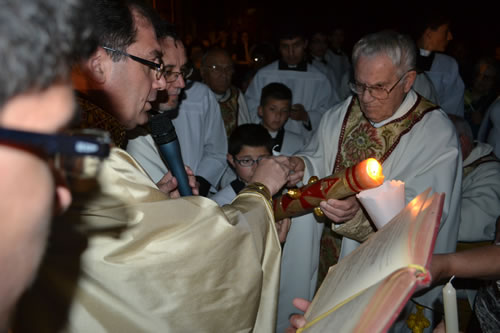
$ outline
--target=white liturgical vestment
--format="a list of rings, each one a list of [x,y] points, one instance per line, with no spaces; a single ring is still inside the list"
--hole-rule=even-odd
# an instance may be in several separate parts
[[[382,165],[386,180],[400,180],[405,182],[406,203],[430,187],[436,192],[442,192],[446,194],[442,218],[435,248],[436,253],[455,252],[459,223],[462,167],[459,143],[453,125],[442,111],[438,109],[426,113],[411,129],[408,133],[404,134],[395,148]],[[320,245],[323,224],[317,222],[312,213],[293,219],[283,251],[280,285],[277,328],[280,333],[287,325],[289,315],[297,312],[292,303],[293,298],[300,297],[312,300],[316,287]],[[338,149],[338,141],[346,113],[353,97],[349,97],[346,101],[325,113],[317,131],[303,151],[297,154],[304,159],[306,167],[303,180],[307,181],[311,176],[325,177],[332,174]],[[416,92],[410,91],[393,116],[373,126],[380,127],[392,122],[402,121],[407,113],[416,105],[418,98]],[[426,294],[422,298],[429,298],[420,302],[430,304],[440,292],[442,288],[437,288],[432,295]]]
[[[465,85],[460,75],[458,65],[455,59],[445,54],[434,52],[434,58],[430,70],[426,72],[433,84],[436,90],[440,107],[447,113],[455,115],[464,118],[464,101]],[[420,53],[423,55],[428,51],[420,49]]]
[[[241,192],[232,203],[221,208],[212,200],[198,196],[171,199],[160,191],[137,162],[125,151],[114,147],[110,156],[103,164],[95,187],[89,192],[75,196],[74,203],[68,212],[54,224],[45,260],[41,266],[39,277],[17,312],[16,332],[73,332],[84,333],[135,332],[271,332],[274,328],[279,277],[280,244],[275,230],[273,214],[270,203],[258,191]]]
[[[227,148],[227,138],[219,106],[215,96],[205,84],[194,81],[192,86],[186,90],[186,98],[180,102],[177,116],[172,120],[178,139],[184,164],[189,166],[195,174],[204,177],[213,187],[217,185],[227,166],[226,160]],[[168,172],[168,168],[162,159],[157,147],[151,135],[139,128],[133,131],[135,138],[130,139],[127,146],[127,150],[141,165],[156,183]]]
[[[338,101],[336,93],[332,87],[328,78],[318,69],[313,65],[307,63],[307,71],[285,70],[280,70],[278,65],[279,61],[275,61],[259,70],[256,74],[248,88],[245,95],[249,111],[254,123],[260,123],[257,111],[260,101],[262,88],[268,84],[274,82],[284,83],[292,92],[292,104],[302,104],[308,113],[312,128],[312,131],[308,131],[304,126],[302,121],[297,121],[289,119],[285,125],[285,129],[310,138],[312,132],[317,128],[323,114]]]
[[[478,140],[482,142],[486,142],[493,147],[495,155],[500,159],[500,96],[492,104],[488,109],[482,121],[479,131],[478,136]]]
[[[500,160],[486,160],[479,163],[472,170],[468,172],[467,168],[492,153],[493,149],[490,145],[478,142],[467,158],[463,163],[464,169],[464,176],[462,185],[461,218],[458,241],[470,242],[491,241],[495,238],[496,224],[496,220],[500,213]]]

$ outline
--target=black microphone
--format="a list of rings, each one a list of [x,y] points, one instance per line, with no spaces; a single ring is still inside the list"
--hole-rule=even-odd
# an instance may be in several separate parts
[[[154,141],[155,141],[163,158],[166,162],[169,170],[178,181],[178,189],[181,196],[191,196],[192,192],[185,169],[181,154],[181,152],[175,129],[170,118],[168,117],[166,112],[151,116],[150,123],[151,133]]]

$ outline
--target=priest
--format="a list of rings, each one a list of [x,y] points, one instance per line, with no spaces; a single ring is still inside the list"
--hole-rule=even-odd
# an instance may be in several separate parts
[[[354,95],[326,113],[311,141],[299,155],[291,158],[297,165],[296,171],[305,169],[304,181],[313,175],[321,178],[353,165],[371,156],[382,162],[386,180],[400,180],[405,182],[406,203],[429,187],[435,191],[447,194],[435,249],[436,254],[455,251],[459,223],[461,170],[461,159],[459,143],[452,124],[442,110],[413,91],[412,86],[416,76],[415,68],[416,54],[414,43],[407,37],[394,32],[387,31],[364,36],[353,48],[354,80],[351,86]],[[320,240],[323,224],[315,219],[311,213],[302,217],[293,219],[283,253],[278,316],[278,330],[283,331],[288,325],[288,317],[297,311],[292,304],[293,297],[312,299],[316,285]],[[333,222],[334,231],[344,236],[342,245],[344,253],[357,242],[363,242],[375,231],[354,195],[343,200],[330,200],[321,202],[320,206],[326,217]],[[416,301],[430,306],[441,291],[432,290]],[[402,320],[395,324],[405,327],[406,323]],[[409,315],[408,311],[403,314],[403,320]]]

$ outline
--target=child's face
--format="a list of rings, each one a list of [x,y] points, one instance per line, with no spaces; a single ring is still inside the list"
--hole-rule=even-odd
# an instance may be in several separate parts
[[[244,144],[241,150],[233,159],[233,156],[229,154],[227,156],[228,161],[233,167],[238,177],[246,183],[250,183],[250,181],[257,167],[258,162],[252,162],[271,155],[268,150],[265,146],[251,147]],[[250,166],[243,166],[246,164],[253,164]]]
[[[268,98],[264,106],[259,106],[258,111],[259,116],[262,118],[262,125],[270,131],[275,132],[277,131],[285,124],[289,117],[290,113],[290,106],[291,102],[288,100],[283,100],[271,98]]]

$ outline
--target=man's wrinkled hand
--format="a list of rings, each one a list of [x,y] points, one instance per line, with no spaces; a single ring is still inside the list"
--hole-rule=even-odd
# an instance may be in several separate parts
[[[351,220],[356,214],[359,210],[360,206],[355,196],[351,196],[347,198],[340,200],[333,199],[329,199],[320,203],[320,209],[324,212],[325,216],[331,220],[335,223],[342,223]]]
[[[291,156],[289,157],[288,157],[291,169],[291,172],[290,172],[288,177],[287,186],[291,187],[295,186],[298,182],[302,181],[304,173],[305,168],[305,164],[303,160],[300,158],[296,156]]]
[[[275,157],[271,156],[263,159],[259,162],[257,167],[251,180],[251,182],[258,182],[264,184],[268,188],[272,195],[276,194],[286,183],[291,169],[290,163],[288,157],[284,156],[279,156]]]
[[[160,181],[156,184],[161,191],[166,194],[171,198],[179,198],[180,194],[178,190],[178,182],[177,180],[170,171],[164,175]],[[195,176],[192,170],[185,164],[185,168],[188,178],[189,184],[191,188],[194,196],[199,194],[199,185],[196,180]]]

